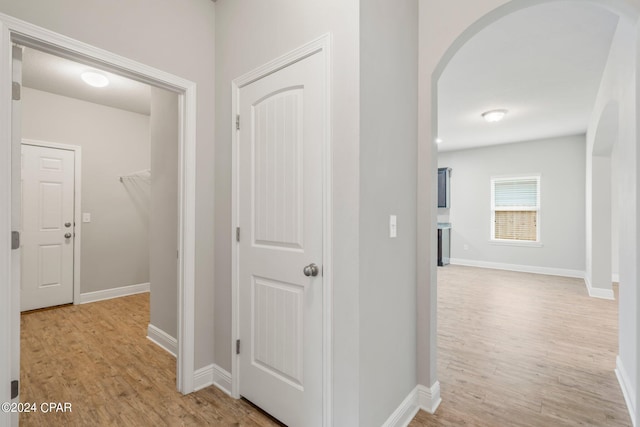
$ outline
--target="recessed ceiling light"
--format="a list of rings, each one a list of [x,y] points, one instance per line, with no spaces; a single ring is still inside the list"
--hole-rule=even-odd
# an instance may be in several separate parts
[[[95,71],[87,71],[80,74],[83,81],[91,86],[96,87],[104,87],[108,85],[109,81],[107,77],[103,74]]]
[[[436,138],[435,142],[438,144],[442,143],[444,141],[440,138]]]
[[[505,116],[507,114],[508,110],[504,109],[500,109],[496,110],[492,110],[482,113],[482,117],[486,120],[485,121],[490,123],[493,122],[498,122],[502,120]]]

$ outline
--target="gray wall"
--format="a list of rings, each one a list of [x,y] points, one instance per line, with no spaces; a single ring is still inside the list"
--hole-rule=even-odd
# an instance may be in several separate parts
[[[615,189],[612,223],[617,230],[617,241],[613,242],[618,250],[617,264],[611,258],[604,260],[593,257],[587,245],[587,263],[592,262],[596,269],[598,263],[614,262],[614,268],[618,266],[619,278],[619,351],[616,367],[620,377],[629,393],[629,399],[635,402],[635,414],[636,420],[640,419],[640,395],[638,391],[640,380],[639,354],[640,350],[640,317],[637,312],[640,301],[640,293],[638,288],[640,257],[638,228],[640,177],[638,170],[640,151],[638,147],[638,103],[640,87],[638,83],[638,61],[640,57],[637,22],[631,23],[626,19],[620,19],[593,110],[587,133],[587,153],[592,153],[597,146],[600,124],[603,113],[612,103],[617,105],[618,120],[617,135],[612,157],[613,185]],[[597,185],[587,182],[587,194],[598,190]],[[592,166],[587,162],[587,174],[592,173]],[[640,2],[636,2],[637,6],[640,11]]]
[[[360,426],[380,426],[417,384],[416,363],[416,208],[417,100],[418,2],[414,0],[391,1],[364,1],[360,3],[360,293]],[[389,215],[397,215],[398,238],[389,238]]]
[[[217,0],[216,5],[216,129],[215,184],[216,204],[215,227],[215,344],[215,363],[227,370],[231,369],[231,133],[233,122],[231,108],[231,83],[233,79],[328,32],[332,33],[332,84],[333,188],[334,312],[334,383],[333,406],[336,425],[358,425],[358,348],[359,336],[358,280],[359,260],[358,244],[359,194],[359,59],[358,43],[359,25],[358,2],[354,0],[303,1],[297,0],[273,0],[268,2],[247,0]]]
[[[40,0],[0,0],[0,12],[19,18],[45,28],[179,76],[197,83],[197,122],[196,135],[197,165],[196,188],[196,227],[198,231],[195,246],[196,265],[195,368],[201,368],[213,362],[213,339],[211,328],[213,321],[213,218],[214,213],[212,184],[214,177],[213,165],[214,137],[214,85],[215,3],[207,0],[184,1],[164,0],[130,0],[118,8],[113,3],[97,0],[88,0],[81,2],[73,0],[51,0],[44,3]]]
[[[137,180],[120,183],[119,176],[150,167],[149,116],[134,113],[28,88],[23,89],[23,138],[81,146],[82,152],[82,199],[81,210],[91,214],[91,223],[82,223],[81,260],[81,292],[84,293],[149,282],[149,211],[150,183]]]
[[[178,273],[176,252],[178,247],[178,161],[179,157],[178,102],[178,94],[151,87],[150,116],[151,162],[152,171],[150,233],[150,267],[151,289],[150,323],[171,336],[177,338],[177,277]]]
[[[506,144],[474,149],[439,153],[438,166],[452,168],[451,187],[451,209],[438,209],[438,220],[452,222],[451,241],[451,257],[458,262],[475,261],[549,268],[572,271],[578,275],[585,270],[585,148],[586,144],[584,135],[579,135],[511,144]],[[526,247],[490,243],[491,193],[490,182],[491,176],[541,174],[540,237],[543,247]],[[468,250],[463,249],[468,244]]]

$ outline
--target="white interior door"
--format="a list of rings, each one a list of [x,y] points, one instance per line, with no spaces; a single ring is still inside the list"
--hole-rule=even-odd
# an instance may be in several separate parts
[[[23,223],[22,244],[22,272],[21,307],[22,311],[64,304],[73,302],[74,207],[74,152],[69,150],[22,144],[22,219]]]
[[[239,361],[239,386],[240,394],[289,426],[318,426],[322,424],[322,322],[323,286],[322,269],[323,215],[322,156],[325,133],[324,100],[325,81],[322,55],[315,54],[241,88],[238,100],[241,123],[239,134],[238,211],[241,235],[238,251],[239,309],[239,335],[241,342]],[[304,268],[313,264],[317,265],[316,276],[312,268]]]

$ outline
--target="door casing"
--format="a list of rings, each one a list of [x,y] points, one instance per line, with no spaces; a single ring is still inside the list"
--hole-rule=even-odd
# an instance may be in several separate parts
[[[178,347],[176,381],[178,391],[187,394],[194,390],[195,322],[195,244],[196,116],[196,83],[154,68],[4,14],[0,14],[0,130],[0,172],[0,250],[0,343],[1,348],[12,348],[12,326],[11,301],[18,289],[13,289],[11,266],[11,215],[12,211],[11,192],[11,119],[12,43],[35,48],[90,65],[174,92],[179,94],[179,187],[178,258]],[[0,352],[0,401],[10,401],[11,368],[14,362],[10,352]],[[11,425],[10,414],[0,413],[0,426]]]
[[[235,352],[235,343],[239,336],[239,271],[238,252],[239,246],[236,241],[236,228],[239,224],[239,172],[238,131],[236,125],[236,116],[239,112],[239,93],[241,88],[287,66],[313,55],[323,55],[325,71],[324,117],[325,137],[323,143],[323,198],[322,208],[323,214],[323,325],[322,340],[323,344],[322,401],[323,426],[332,426],[332,403],[333,375],[332,368],[333,354],[332,291],[333,287],[332,236],[333,213],[332,206],[332,167],[331,114],[331,34],[326,34],[237,78],[232,81],[232,195],[232,251],[232,352],[231,395],[236,398],[240,398],[239,379],[239,357]]]
[[[72,145],[22,138],[22,144],[70,151],[74,151],[74,212],[73,219],[75,223],[74,230],[74,252],[73,261],[74,265],[73,274],[73,301],[74,305],[80,304],[81,285],[80,281],[81,275],[81,227],[82,229],[81,217],[81,147],[76,145]]]

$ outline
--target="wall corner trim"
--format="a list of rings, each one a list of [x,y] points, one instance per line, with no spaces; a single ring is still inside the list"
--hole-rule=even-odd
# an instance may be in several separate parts
[[[150,292],[150,282],[115,288],[80,294],[80,304],[90,303],[105,300],[122,297],[133,295],[141,293]]]
[[[232,396],[231,390],[232,388],[232,378],[230,373],[219,366],[213,363],[213,383],[216,387],[230,396]]]
[[[430,388],[420,385],[416,386],[417,390],[418,404],[419,408],[433,415],[442,401],[440,394],[440,385],[438,380]]]
[[[213,385],[228,395],[231,395],[231,374],[216,364],[211,364],[198,369],[194,373],[194,391],[197,391]]]
[[[594,287],[592,286],[590,278],[586,273],[584,279],[586,285],[589,296],[596,298],[604,299],[609,300],[615,300],[614,293],[612,289],[605,289]]]
[[[619,355],[616,358],[616,364],[615,373],[622,391],[633,426],[637,427],[636,410],[635,404],[636,400],[636,396],[632,389],[630,380],[624,367],[621,359]]]
[[[149,323],[147,333],[147,338],[154,343],[162,348],[173,356],[176,357],[178,350],[178,344],[177,339],[168,334],[164,331]]]
[[[431,414],[435,412],[441,402],[440,391],[440,386],[437,380],[430,388],[418,384],[401,403],[385,422],[382,427],[407,427],[418,411],[423,410]]]

